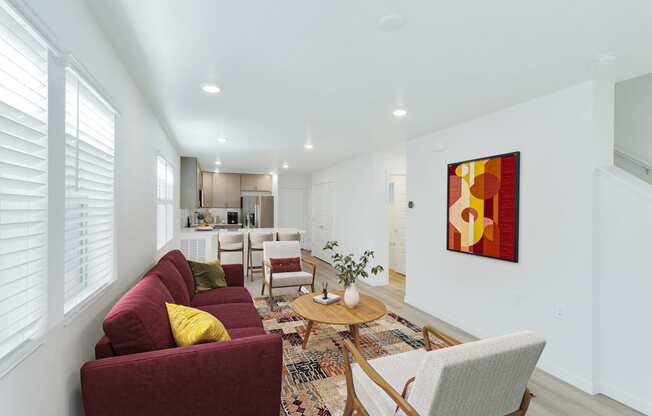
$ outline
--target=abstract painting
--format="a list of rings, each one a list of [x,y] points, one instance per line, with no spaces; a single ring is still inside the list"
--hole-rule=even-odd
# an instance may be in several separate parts
[[[447,171],[448,178],[447,221],[447,249],[454,251],[504,260],[518,262],[518,236],[520,151],[450,164]]]

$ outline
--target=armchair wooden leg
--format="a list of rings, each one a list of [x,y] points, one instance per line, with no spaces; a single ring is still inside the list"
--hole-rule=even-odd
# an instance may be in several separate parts
[[[342,348],[344,363],[345,376],[347,384],[347,397],[343,414],[345,416],[352,416],[354,411],[354,403],[355,393],[353,385],[352,375],[351,371],[349,353],[346,348]]]
[[[271,312],[273,312],[274,311],[273,304],[272,288],[271,284],[268,286],[269,290],[269,307]]]
[[[263,279],[261,287],[261,296],[264,295],[264,291],[266,283],[264,279]]]

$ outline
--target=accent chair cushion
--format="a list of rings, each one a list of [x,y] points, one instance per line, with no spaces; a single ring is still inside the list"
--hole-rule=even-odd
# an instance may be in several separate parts
[[[175,266],[169,258],[162,258],[157,265],[152,268],[146,275],[156,275],[165,285],[172,296],[175,303],[183,305],[189,305],[191,297],[187,289],[184,279]]]
[[[193,292],[198,293],[218,288],[223,288],[227,286],[227,284],[224,271],[220,264],[220,260],[216,259],[208,262],[202,262],[188,261],[194,277],[195,287]]]
[[[297,272],[302,271],[301,266],[301,261],[300,257],[291,257],[289,258],[270,258],[269,260],[271,267],[273,273],[280,273]]]
[[[188,346],[211,342],[222,342],[231,340],[230,336],[222,323],[211,314],[201,310],[185,306],[168,303],[166,303],[167,311],[173,336],[177,346]]]
[[[175,266],[181,275],[186,285],[190,298],[193,298],[195,284],[192,272],[188,263],[188,262],[183,254],[180,250],[172,250],[166,254],[163,258],[168,260],[172,262]]]
[[[158,350],[176,346],[169,324],[165,303],[174,303],[172,296],[161,280],[155,275],[146,276],[127,292],[113,307],[109,312],[103,322],[103,329],[117,355],[123,355]]]
[[[272,287],[296,286],[303,285],[308,285],[312,284],[313,278],[312,274],[304,271],[298,271],[300,272],[273,273],[272,278]],[[266,282],[269,283],[270,278],[269,275],[265,275]]]
[[[410,378],[415,376],[419,367],[427,353],[424,348],[370,360],[369,363],[397,392],[401,393],[406,383]],[[357,364],[352,364],[352,368],[353,384],[357,395],[360,401],[370,415],[376,415],[380,416],[389,415],[394,415],[396,410],[396,405],[394,401],[363,372]],[[410,399],[409,394],[406,399],[409,403]],[[402,414],[401,410],[397,414]]]

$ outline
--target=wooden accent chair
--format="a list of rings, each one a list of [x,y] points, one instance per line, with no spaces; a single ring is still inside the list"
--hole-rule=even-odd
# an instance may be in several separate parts
[[[272,289],[284,287],[298,287],[300,291],[302,286],[311,286],[311,292],[314,292],[314,281],[316,273],[316,264],[302,258],[300,245],[298,241],[265,241],[263,244],[263,269],[264,277],[261,292],[263,296],[266,285],[269,289],[269,306],[271,311],[273,311]],[[300,258],[301,267],[301,271],[277,273],[272,270],[270,259],[293,258]],[[304,264],[310,265],[312,269],[311,273],[304,271]]]
[[[244,234],[239,232],[219,232],[218,237],[218,260],[222,261],[221,257],[222,253],[227,252],[242,252],[242,263],[244,268],[245,262],[244,238]]]
[[[425,348],[367,361],[350,341],[345,340],[343,351],[348,394],[344,415],[351,416],[355,410],[363,416],[405,415],[409,416],[428,415],[465,416],[524,416],[528,409],[531,395],[527,388],[527,384],[545,345],[545,340],[531,332],[524,332],[472,342],[464,344],[437,331],[427,325],[423,330]],[[442,340],[448,348],[434,349],[429,337],[430,333]],[[351,365],[349,355],[353,356],[356,364]]]
[[[258,266],[254,265],[253,257],[255,252],[262,253],[263,249],[263,242],[268,241],[274,241],[275,234],[271,232],[267,233],[261,232],[250,232],[248,236],[248,253],[247,274],[251,276],[253,281],[253,274],[258,271],[262,272],[263,269],[260,262]]]

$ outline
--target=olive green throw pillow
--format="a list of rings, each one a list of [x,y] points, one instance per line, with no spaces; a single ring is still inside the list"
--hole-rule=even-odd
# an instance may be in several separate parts
[[[195,293],[210,290],[212,289],[226,287],[227,285],[225,277],[225,272],[221,266],[220,261],[216,259],[205,263],[192,261],[189,261],[190,266],[194,276],[195,282]]]

